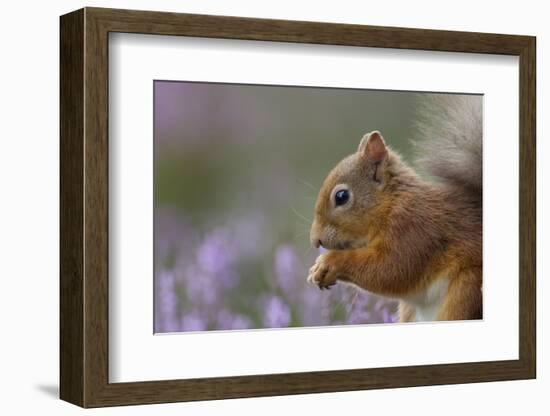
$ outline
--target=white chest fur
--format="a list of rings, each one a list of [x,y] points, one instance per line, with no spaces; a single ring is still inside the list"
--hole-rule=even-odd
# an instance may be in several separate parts
[[[440,277],[421,293],[405,298],[404,301],[415,307],[415,317],[414,321],[418,322],[425,321],[432,321],[436,320],[442,306],[448,290],[449,280],[447,277]]]

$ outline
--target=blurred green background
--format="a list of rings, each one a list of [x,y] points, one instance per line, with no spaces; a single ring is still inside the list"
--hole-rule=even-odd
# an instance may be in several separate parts
[[[362,136],[370,130],[380,130],[391,147],[410,161],[411,155],[411,134],[420,93],[364,90],[155,81],[155,332],[168,332],[391,322],[395,320],[396,302],[380,298],[341,284],[329,292],[305,284],[308,269],[318,254],[309,244],[309,227],[318,190],[327,173],[342,158],[355,151]]]

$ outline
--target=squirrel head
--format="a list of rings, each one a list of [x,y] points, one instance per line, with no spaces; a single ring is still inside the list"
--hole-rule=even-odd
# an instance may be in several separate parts
[[[387,147],[380,131],[374,131],[364,135],[359,145],[357,152],[347,157],[337,164],[324,181],[316,202],[314,219],[310,233],[310,241],[313,246],[334,250],[339,249],[353,249],[363,247],[367,245],[373,217],[380,217],[372,211],[383,209],[389,202],[387,186],[394,175],[394,168],[399,168],[401,164],[399,157]]]

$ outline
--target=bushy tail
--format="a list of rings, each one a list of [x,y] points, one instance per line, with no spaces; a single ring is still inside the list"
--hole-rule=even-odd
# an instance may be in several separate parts
[[[417,126],[417,166],[433,177],[470,193],[481,196],[482,190],[482,97],[477,95],[463,95],[441,94],[423,98],[419,106],[419,110]]]

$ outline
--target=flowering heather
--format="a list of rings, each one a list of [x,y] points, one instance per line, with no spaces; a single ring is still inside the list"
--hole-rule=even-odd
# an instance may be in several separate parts
[[[254,245],[238,243],[256,235],[250,224],[262,230],[267,226],[259,221],[248,222],[248,227],[217,226],[202,234],[202,238],[195,238],[201,234],[172,213],[158,212],[158,222],[164,224],[163,233],[159,235],[157,230],[156,241],[164,240],[156,251],[155,296],[155,333],[215,330],[227,330],[265,328],[302,327],[395,322],[396,303],[344,284],[338,284],[330,290],[322,291],[306,283],[307,269],[318,253],[300,256],[298,249],[290,242],[271,247],[260,239],[254,240]],[[191,241],[181,242],[170,233],[170,240],[164,239],[165,230],[178,230],[188,236],[194,236]]]
[[[270,295],[263,301],[263,321],[264,327],[269,328],[274,328],[285,327],[289,326],[291,318],[290,310],[288,306],[278,297],[274,295]]]
[[[277,283],[286,296],[291,297],[296,293],[297,289],[300,285],[300,276],[303,272],[299,259],[294,249],[291,245],[287,244],[278,247],[275,252],[274,257],[274,271]]]

